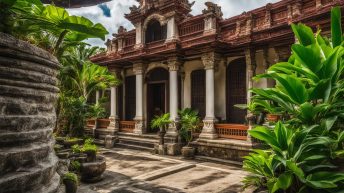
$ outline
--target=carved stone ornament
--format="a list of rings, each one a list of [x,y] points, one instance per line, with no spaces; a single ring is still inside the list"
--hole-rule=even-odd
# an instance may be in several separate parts
[[[203,54],[201,58],[202,60],[202,62],[206,70],[209,69],[215,69],[220,60],[218,55],[217,54],[213,52],[211,52]]]
[[[162,26],[167,24],[167,20],[166,17],[163,16],[158,14],[153,14],[149,16],[148,16],[145,20],[143,24],[143,29],[145,32],[149,23],[152,19],[157,19],[155,20],[159,21],[160,25]]]
[[[144,73],[145,69],[144,65],[142,63],[138,63],[133,65],[133,70],[135,75],[142,74]]]
[[[216,4],[212,2],[206,2],[205,4],[207,8],[208,9],[204,9],[203,12],[202,10],[203,14],[210,14],[208,13],[215,15],[215,17],[220,18],[222,18],[223,14],[221,8],[221,6],[219,6]]]
[[[168,67],[170,72],[171,71],[178,71],[180,69],[181,61],[176,57],[171,57],[173,58],[169,58],[167,61]]]
[[[121,25],[118,29],[118,34],[121,34],[127,32],[127,29],[122,26]]]

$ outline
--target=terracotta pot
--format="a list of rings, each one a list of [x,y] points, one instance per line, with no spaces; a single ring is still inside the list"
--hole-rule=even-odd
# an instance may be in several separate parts
[[[275,114],[268,114],[266,115],[266,119],[268,122],[272,122],[273,123],[279,121],[281,117],[281,115]]]
[[[94,119],[90,119],[86,120],[86,123],[87,127],[93,127],[95,124],[96,120]]]
[[[77,183],[75,181],[64,179],[63,182],[65,186],[65,192],[68,193],[76,193],[77,191]]]
[[[194,147],[184,146],[182,149],[182,156],[186,159],[194,159],[195,153],[195,149]]]
[[[90,183],[97,182],[101,180],[102,180],[102,175],[106,168],[106,164],[105,157],[101,156],[97,156],[97,158],[95,162],[91,162],[81,163],[81,181]]]

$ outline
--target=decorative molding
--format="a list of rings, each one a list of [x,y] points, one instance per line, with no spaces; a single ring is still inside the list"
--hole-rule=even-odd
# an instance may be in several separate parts
[[[143,28],[142,28],[144,32],[147,30],[148,23],[153,19],[156,19],[160,24],[162,26],[167,24],[167,20],[166,17],[163,16],[159,14],[153,14],[149,16],[145,19],[145,20],[143,24]]]
[[[214,52],[210,52],[203,54],[201,58],[202,62],[204,66],[205,70],[210,69],[215,69],[217,66],[220,60],[219,55]]]

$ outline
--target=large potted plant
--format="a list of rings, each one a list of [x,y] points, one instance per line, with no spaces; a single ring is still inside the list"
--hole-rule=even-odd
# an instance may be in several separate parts
[[[164,137],[166,133],[166,129],[167,130],[169,125],[172,121],[170,119],[170,115],[171,114],[167,113],[160,116],[158,116],[158,115],[153,118],[151,122],[151,127],[157,129],[159,129],[159,138],[160,136],[159,145],[155,150],[158,154],[165,155],[166,153],[166,147],[164,144]]]
[[[190,147],[190,143],[193,139],[193,137],[192,133],[196,130],[198,129],[200,123],[200,119],[198,115],[198,112],[193,110],[189,108],[187,108],[179,112],[180,116],[181,129],[180,127],[179,133],[182,138],[186,143],[186,146],[182,147],[182,154],[184,158],[189,159],[193,159],[195,155],[195,148],[191,146]]]
[[[243,167],[250,173],[243,182],[248,186],[254,186],[258,189],[262,188],[272,192],[300,193],[307,192],[319,193],[326,192],[342,192],[344,181],[344,174],[339,163],[343,162],[344,153],[343,148],[344,136],[343,119],[344,99],[343,95],[344,87],[344,42],[341,24],[341,11],[339,7],[331,9],[331,38],[326,38],[321,35],[320,30],[314,33],[311,28],[302,24],[292,25],[292,29],[299,42],[292,46],[292,55],[287,62],[278,63],[270,67],[265,74],[256,76],[256,78],[271,78],[278,84],[273,88],[256,88],[251,90],[255,95],[252,101],[259,100],[265,100],[279,105],[290,119],[277,123],[272,131],[270,127],[259,126],[248,132],[251,136],[263,142],[269,148],[261,150],[258,149],[245,158]]]
[[[85,141],[85,143],[81,149],[81,152],[85,153],[87,156],[87,158],[86,162],[81,163],[80,171],[81,175],[81,180],[84,182],[96,182],[102,180],[102,175],[106,169],[106,162],[105,157],[101,156],[98,156],[97,153],[98,149],[96,145],[94,144],[92,139],[89,139]]]
[[[55,125],[56,117],[55,106],[59,92],[57,75],[61,66],[57,57],[62,50],[61,46],[67,38],[72,41],[72,37],[86,38],[91,36],[104,38],[107,31],[100,24],[96,25],[84,17],[70,16],[66,10],[51,5],[45,6],[39,1],[13,0],[0,1],[0,54],[2,58],[0,64],[0,74],[2,81],[0,85],[1,95],[0,93],[1,108],[5,109],[0,122],[0,128],[7,128],[0,136],[3,149],[0,153],[0,174],[2,178],[0,183],[2,192],[40,192],[44,190],[54,191],[58,189],[60,178],[56,172],[57,161],[52,150],[54,142],[51,134]],[[18,176],[18,170],[28,167],[28,163],[32,169],[23,170]],[[41,177],[31,180],[32,176],[36,176],[38,172]],[[50,42],[44,37],[49,37],[54,40]],[[16,163],[10,168],[7,163]],[[18,156],[6,156],[10,153]],[[18,186],[17,182],[25,182]],[[28,147],[23,152],[22,147]],[[19,158],[25,156],[25,161]]]

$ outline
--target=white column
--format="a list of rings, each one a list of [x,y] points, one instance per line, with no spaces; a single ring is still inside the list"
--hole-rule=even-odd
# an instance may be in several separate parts
[[[98,89],[96,92],[96,104],[99,104],[100,95],[100,91]]]
[[[246,50],[245,51],[246,63],[247,71],[246,75],[247,87],[247,91],[253,88],[253,82],[252,78],[254,77],[256,68],[255,53],[255,52],[249,49],[248,49]],[[252,94],[251,92],[247,92],[247,103],[248,105],[251,101]]]
[[[135,121],[135,128],[134,133],[139,134],[143,134],[144,132],[144,125],[143,106],[143,70],[144,72],[143,64],[139,63],[134,65],[134,72],[136,75],[136,115],[134,119]]]
[[[172,122],[169,126],[166,136],[171,137],[175,137],[175,139],[178,135],[178,131],[177,133],[178,127],[179,118],[178,113],[178,105],[179,103],[178,98],[179,100],[178,93],[178,72],[180,64],[180,63],[177,58],[171,58],[168,60],[169,74],[169,83],[170,91],[169,90],[170,98],[169,96],[170,103],[170,119]]]
[[[167,35],[166,42],[173,41],[178,39],[178,30],[176,22],[174,17],[172,17],[168,19],[167,24]]]
[[[218,136],[215,129],[215,124],[217,120],[215,117],[215,96],[214,83],[215,85],[214,78],[214,71],[215,67],[219,61],[215,53],[214,52],[210,52],[203,55],[202,56],[202,61],[206,71],[206,116],[204,120],[203,121],[204,125],[201,135],[200,133],[200,138],[207,139],[214,139],[218,137]]]

